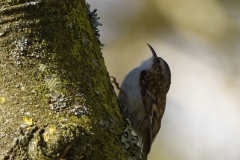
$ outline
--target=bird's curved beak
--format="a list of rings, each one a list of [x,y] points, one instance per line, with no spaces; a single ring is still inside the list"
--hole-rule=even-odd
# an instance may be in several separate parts
[[[152,46],[147,43],[147,44],[149,47],[153,55],[153,57],[157,57],[157,55],[153,48],[152,47]]]

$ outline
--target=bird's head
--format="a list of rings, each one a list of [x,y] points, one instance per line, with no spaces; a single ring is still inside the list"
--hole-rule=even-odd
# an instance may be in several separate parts
[[[149,47],[152,53],[152,57],[153,56],[151,69],[156,70],[163,71],[161,72],[166,72],[166,74],[169,74],[170,72],[170,69],[167,63],[162,58],[157,56],[156,52],[154,50],[151,45],[147,44]],[[167,73],[168,71],[169,73]]]

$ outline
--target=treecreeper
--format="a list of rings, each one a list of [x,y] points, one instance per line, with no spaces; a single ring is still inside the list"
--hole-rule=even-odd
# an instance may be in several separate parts
[[[136,133],[139,138],[140,142],[139,144],[142,150],[142,159],[147,160],[147,157],[151,149],[152,144],[161,127],[161,121],[165,110],[166,102],[166,97],[170,87],[171,81],[171,74],[170,69],[166,61],[159,57],[157,55],[153,48],[147,43],[152,53],[152,57],[147,60],[143,61],[139,67],[135,68],[126,75],[120,88],[124,91],[124,94],[120,92],[118,98],[123,114],[126,118],[130,120],[132,129]]]

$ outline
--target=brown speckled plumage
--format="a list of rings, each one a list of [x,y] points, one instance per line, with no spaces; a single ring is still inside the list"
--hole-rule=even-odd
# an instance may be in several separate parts
[[[140,144],[142,148],[143,156],[143,160],[147,160],[147,156],[150,152],[151,146],[156,136],[160,129],[161,125],[161,120],[163,116],[165,110],[166,102],[166,96],[170,86],[171,82],[171,75],[170,70],[168,65],[162,58],[158,57],[152,47],[149,45],[153,55],[153,57],[145,61],[138,67],[129,72],[125,78],[123,82],[121,87],[127,96],[120,95],[119,93],[118,100],[125,105],[122,105],[127,107],[123,109],[124,116],[129,119],[131,123],[133,129],[140,138]]]

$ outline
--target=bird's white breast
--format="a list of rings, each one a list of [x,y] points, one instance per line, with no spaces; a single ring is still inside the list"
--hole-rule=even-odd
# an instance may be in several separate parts
[[[123,83],[122,83],[121,87],[127,95],[127,103],[128,109],[127,109],[129,113],[130,114],[136,110],[137,108],[138,112],[138,115],[135,115],[139,118],[144,117],[146,113],[144,106],[142,102],[142,99],[140,91],[139,81],[140,73],[144,70],[148,70],[151,68],[153,61],[153,57],[152,57],[147,60],[142,62],[140,66],[134,69],[128,73],[124,79]],[[141,110],[143,111],[140,111]]]

